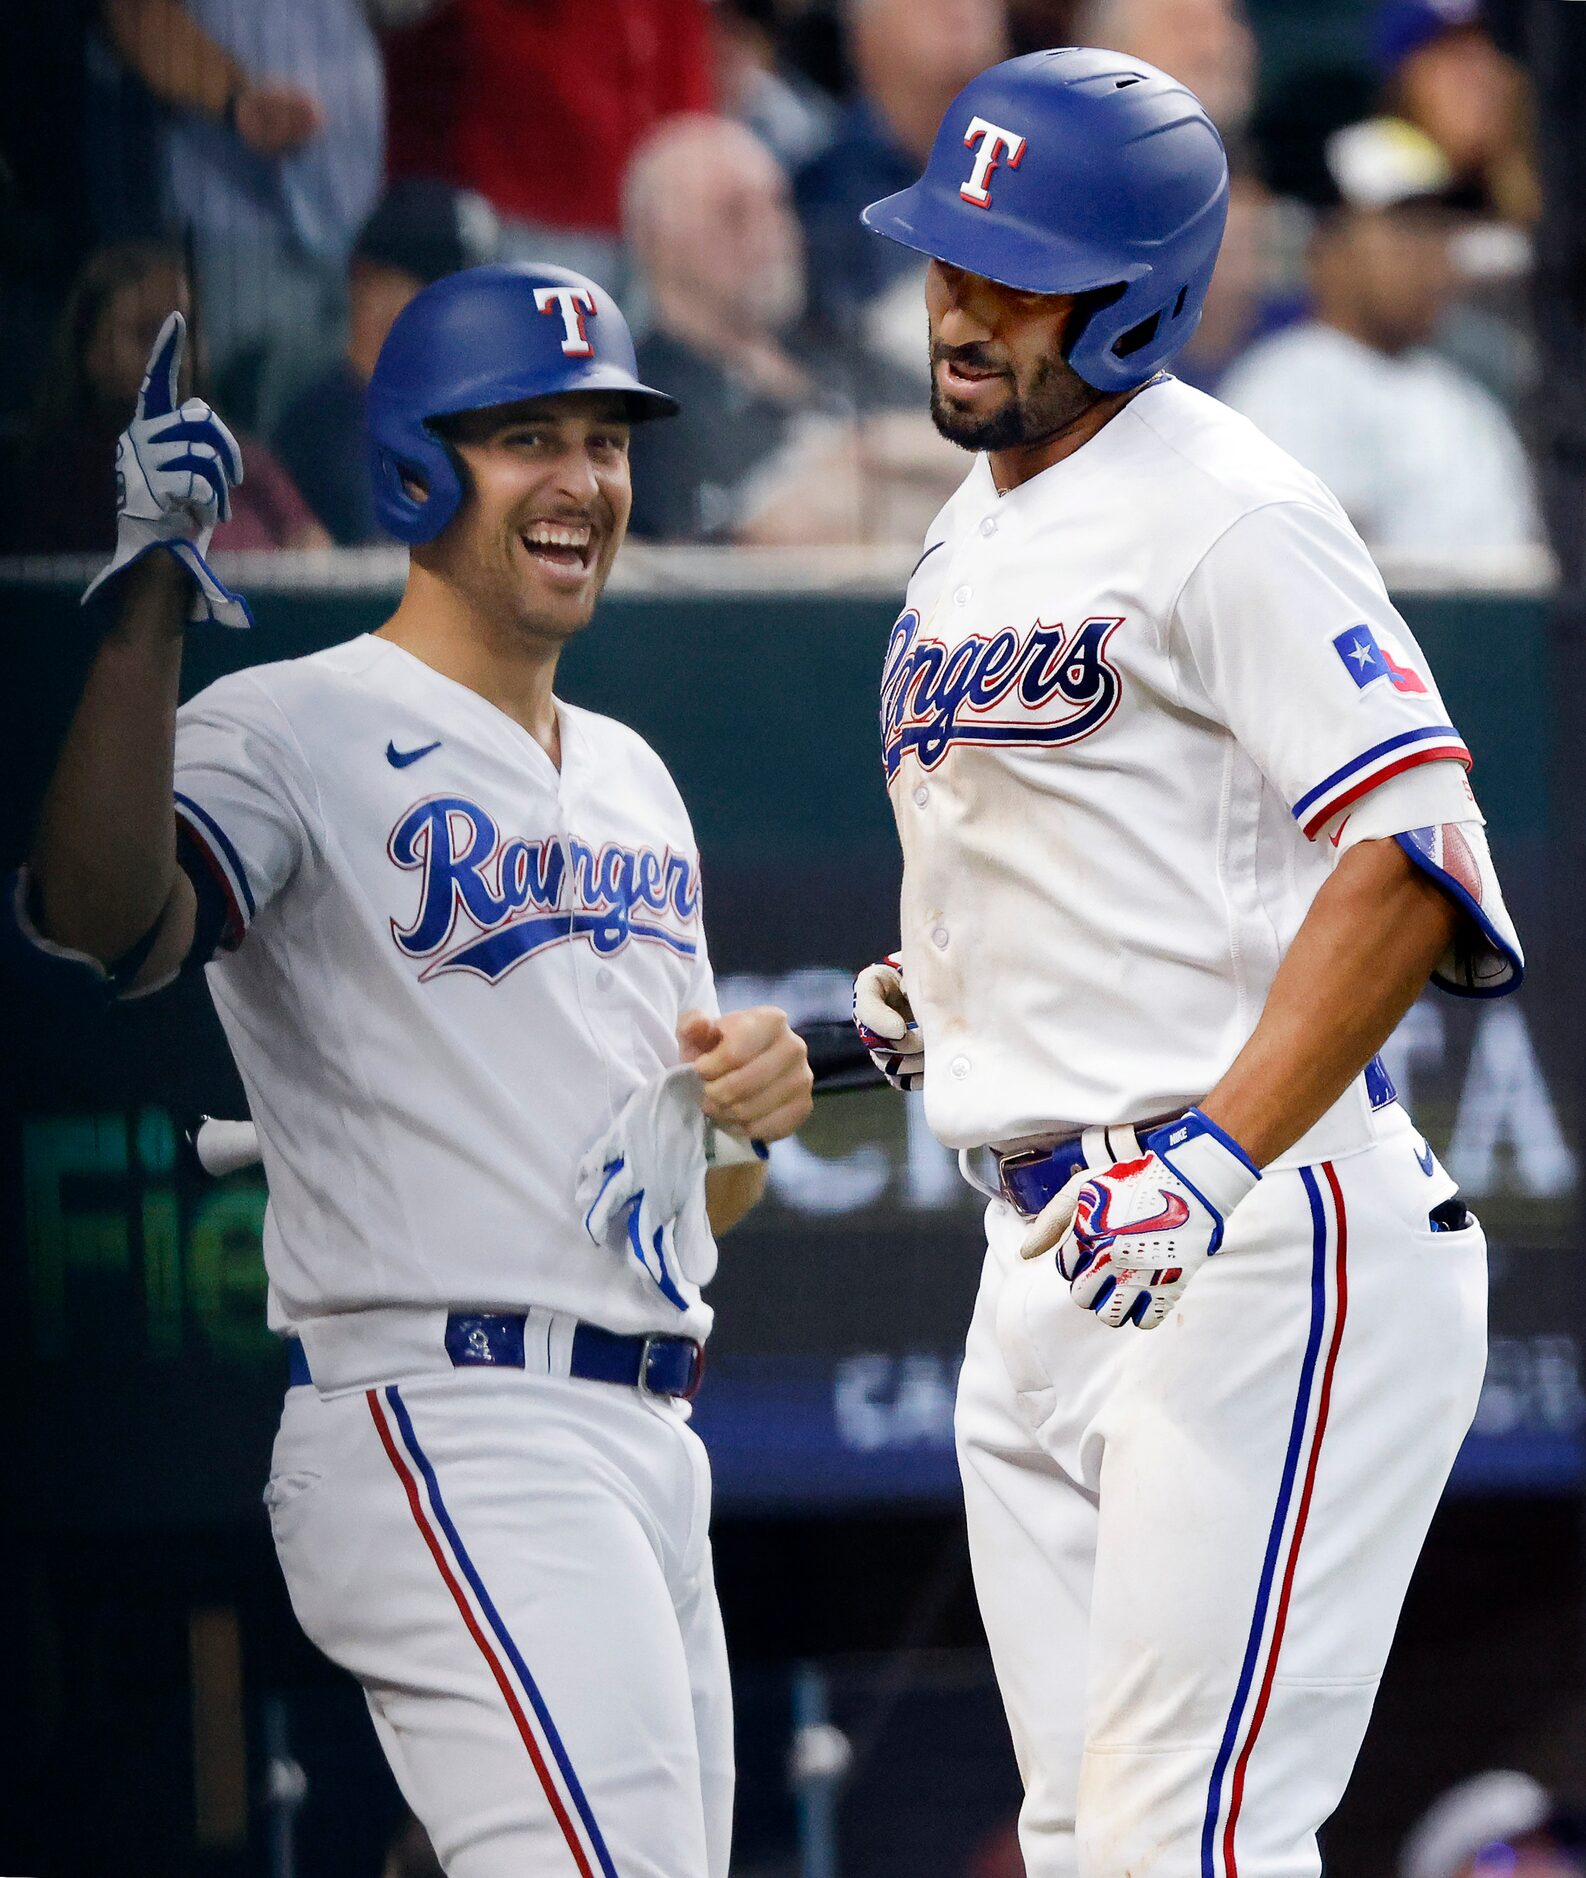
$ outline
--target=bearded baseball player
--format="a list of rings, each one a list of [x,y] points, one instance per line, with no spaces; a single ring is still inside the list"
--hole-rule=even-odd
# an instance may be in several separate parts
[[[368,420],[377,512],[412,555],[402,602],[378,632],[308,657],[238,672],[176,709],[183,627],[189,614],[246,625],[246,608],[210,571],[205,546],[243,469],[231,434],[202,400],[177,401],[183,322],[167,322],[121,451],[122,524],[107,581],[120,599],[54,776],[16,916],[53,964],[133,994],[203,964],[256,1120],[271,1195],[264,1236],[272,1326],[288,1339],[291,1377],[266,1499],[293,1606],[313,1642],[359,1679],[394,1774],[452,1878],[726,1878],[733,1778],[730,1692],[708,1540],[709,1474],[685,1406],[699,1380],[716,1241],[760,1193],[762,1144],[793,1130],[810,1108],[806,1049],[775,1008],[719,1016],[701,921],[698,851],[668,771],[636,733],[553,694],[559,652],[590,620],[630,514],[629,429],[676,407],[637,379],[629,330],[611,297],[580,275],[526,264],[469,270],[428,287],[396,321],[369,386]]]
[[[1192,95],[1162,72],[1110,52],[1072,48],[1022,57],[981,74],[949,108],[920,182],[866,210],[869,227],[930,257],[926,282],[935,423],[975,461],[928,534],[886,653],[881,712],[885,770],[904,855],[900,954],[860,975],[855,1012],[867,1044],[988,1194],[986,1262],[957,1397],[957,1436],[977,1590],[1026,1789],[1020,1835],[1030,1878],[1307,1878],[1358,1751],[1414,1561],[1476,1404],[1484,1366],[1484,1238],[1374,1055],[1428,979],[1464,996],[1498,996],[1519,982],[1523,963],[1465,775],[1470,759],[1420,652],[1333,495],[1243,420],[1166,370],[1197,324],[1225,223],[1228,166],[1216,131]]]

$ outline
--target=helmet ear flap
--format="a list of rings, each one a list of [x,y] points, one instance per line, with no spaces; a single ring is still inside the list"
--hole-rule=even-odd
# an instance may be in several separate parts
[[[460,467],[450,446],[425,427],[421,436],[404,438],[402,449],[393,448],[376,438],[372,440],[373,469],[386,528],[409,546],[423,545],[438,536],[457,512],[465,494]],[[418,484],[425,494],[413,494],[410,485]]]
[[[1073,311],[1063,338],[1063,355],[1065,362],[1071,362],[1075,350],[1095,316],[1121,298],[1127,290],[1127,283],[1121,281],[1112,285],[1075,294]]]

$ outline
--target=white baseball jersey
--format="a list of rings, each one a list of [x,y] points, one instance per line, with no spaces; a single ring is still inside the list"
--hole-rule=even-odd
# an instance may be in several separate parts
[[[1460,821],[1482,854],[1430,869],[1465,898],[1490,949],[1464,989],[1502,990],[1521,965],[1459,765],[1470,760],[1422,656],[1343,511],[1321,483],[1218,402],[1170,378],[1147,387],[1078,451],[1000,498],[983,455],[932,526],[888,648],[881,701],[885,770],[903,848],[902,953],[906,985],[926,1042],[926,1110],[935,1134],[956,1148],[1171,1113],[1203,1098],[1252,1032],[1278,967],[1333,860],[1330,842],[1352,805],[1387,780],[1435,763],[1456,783],[1454,803],[1424,821]]]
[[[301,1330],[307,1321],[383,1305],[558,1310],[619,1331],[707,1335],[712,1312],[678,1273],[687,1308],[679,1312],[635,1260],[589,1242],[573,1195],[576,1166],[638,1084],[679,1059],[673,1028],[686,1007],[717,1010],[701,921],[698,854],[687,814],[665,766],[636,733],[609,719],[560,702],[562,765],[493,704],[386,641],[368,636],[314,655],[224,677],[179,712],[175,783],[186,865],[215,911],[220,941],[208,976],[257,1124],[270,1193],[264,1240],[273,1328]]]

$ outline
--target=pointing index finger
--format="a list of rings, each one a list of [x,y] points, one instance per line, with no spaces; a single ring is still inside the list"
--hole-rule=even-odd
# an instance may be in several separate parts
[[[179,379],[185,341],[186,322],[181,312],[173,311],[163,324],[150,355],[138,399],[136,416],[146,418],[169,414],[176,409],[179,393]]]

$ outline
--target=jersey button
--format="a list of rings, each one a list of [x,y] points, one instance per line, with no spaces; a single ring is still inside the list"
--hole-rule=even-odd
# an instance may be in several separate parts
[[[595,983],[597,988],[602,991],[608,990],[613,982],[613,974],[608,967],[600,967],[595,974]]]
[[[921,784],[913,792],[913,800],[917,806],[924,807],[929,799],[929,790],[928,786]]]
[[[953,594],[954,604],[959,607],[966,606],[972,596],[972,588],[966,584],[958,587]]]
[[[938,926],[932,932],[931,936],[933,944],[939,949],[946,949],[949,942],[949,934],[946,926]]]
[[[953,1058],[950,1064],[950,1072],[955,1079],[961,1080],[968,1076],[971,1066],[970,1059],[966,1056],[961,1055]]]
[[[983,537],[990,537],[997,532],[998,523],[995,517],[987,516],[980,522],[979,531]]]

